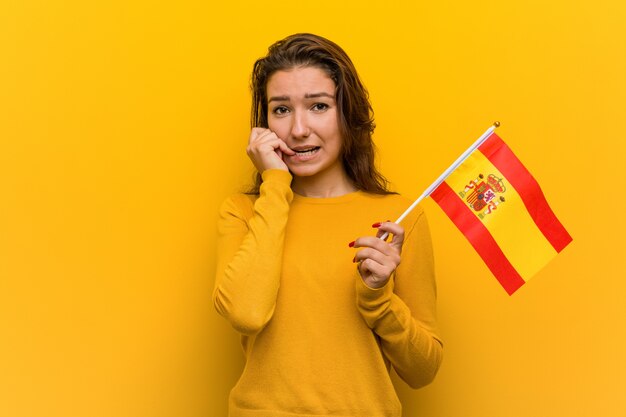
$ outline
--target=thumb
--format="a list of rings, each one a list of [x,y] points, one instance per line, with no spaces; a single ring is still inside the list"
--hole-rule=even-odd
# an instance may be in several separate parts
[[[377,230],[376,236],[377,238],[381,238],[382,236],[386,234],[384,241],[389,241],[391,234],[388,232],[384,231],[380,229]]]

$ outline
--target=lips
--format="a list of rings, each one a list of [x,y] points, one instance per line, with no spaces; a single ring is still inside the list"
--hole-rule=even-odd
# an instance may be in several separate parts
[[[293,148],[297,155],[304,156],[313,155],[316,151],[320,149],[320,147],[300,147],[296,148]]]
[[[313,146],[301,145],[290,149],[296,153],[289,158],[295,162],[304,162],[314,159],[321,147],[319,146]]]

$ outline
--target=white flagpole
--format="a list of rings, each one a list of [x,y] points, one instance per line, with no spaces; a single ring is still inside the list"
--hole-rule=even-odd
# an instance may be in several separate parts
[[[500,126],[500,122],[496,121],[460,156],[454,161],[452,165],[441,174],[409,207],[394,223],[400,223],[422,200],[430,195],[457,167],[467,159],[472,152],[478,148],[481,144],[485,142],[495,129]],[[386,232],[379,238],[384,240],[388,237],[389,233]]]

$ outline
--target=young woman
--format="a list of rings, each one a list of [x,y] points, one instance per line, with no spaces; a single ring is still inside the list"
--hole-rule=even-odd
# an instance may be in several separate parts
[[[441,362],[442,348],[435,322],[436,293],[431,242],[423,209],[417,208],[400,224],[381,220],[400,215],[412,202],[387,190],[386,181],[374,167],[373,120],[368,96],[349,57],[333,42],[312,34],[295,34],[273,44],[265,57],[255,63],[252,78],[252,127],[246,152],[258,171],[257,184],[249,194],[238,194],[225,201],[220,211],[217,272],[213,298],[215,307],[241,335],[247,363],[242,376],[231,392],[229,406],[230,417],[365,416],[401,416],[401,407],[390,378],[391,366],[413,389],[432,382]],[[378,238],[387,231],[393,237],[387,241]]]

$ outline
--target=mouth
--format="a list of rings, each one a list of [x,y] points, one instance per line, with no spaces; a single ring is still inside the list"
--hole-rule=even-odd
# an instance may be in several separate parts
[[[314,154],[320,149],[319,145],[318,147],[304,147],[292,148],[296,154],[296,155],[301,156],[309,156]]]

